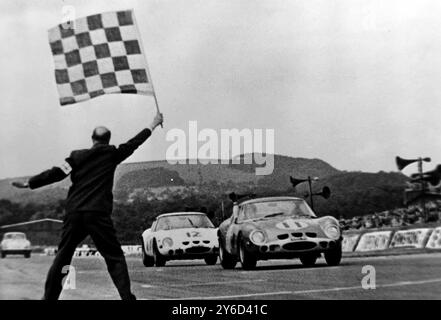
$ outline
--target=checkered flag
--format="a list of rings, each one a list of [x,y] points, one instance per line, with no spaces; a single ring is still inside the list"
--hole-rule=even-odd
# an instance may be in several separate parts
[[[90,99],[104,94],[117,93],[132,93],[154,95],[152,83],[150,78],[137,27],[132,10],[102,13],[77,19],[68,24],[61,24],[49,30],[49,41],[55,63],[55,77],[61,105],[71,104]]]

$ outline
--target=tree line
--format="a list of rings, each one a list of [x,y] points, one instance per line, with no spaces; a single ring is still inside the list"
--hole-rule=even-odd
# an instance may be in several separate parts
[[[254,193],[260,196],[276,196],[287,195],[303,197],[306,189],[294,190],[292,188],[284,191],[258,186],[238,185],[233,189],[221,184],[211,183],[194,188],[190,188],[179,192],[175,190],[165,189],[159,197],[151,196],[147,199],[142,193],[126,201],[119,201],[115,202],[112,216],[120,241],[127,244],[139,241],[142,232],[150,226],[156,216],[163,213],[182,211],[201,211],[206,213],[216,226],[231,215],[232,209],[232,204],[227,195],[232,191],[240,193]],[[402,188],[395,186],[387,186],[380,187],[376,186],[360,189],[331,186],[333,194],[327,201],[319,197],[314,198],[314,208],[318,216],[331,215],[337,218],[349,218],[402,207]],[[15,223],[46,218],[63,219],[65,200],[60,200],[50,203],[41,204],[31,203],[22,204],[2,199],[0,203],[0,226]],[[322,186],[318,183],[314,189],[318,190]]]

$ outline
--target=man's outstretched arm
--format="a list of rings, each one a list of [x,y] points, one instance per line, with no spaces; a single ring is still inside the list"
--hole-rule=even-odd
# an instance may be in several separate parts
[[[64,179],[69,175],[72,170],[70,164],[66,161],[62,166],[58,167],[54,167],[30,178],[28,181],[24,182],[20,181],[16,181],[12,182],[12,185],[18,188],[26,188],[35,189],[47,185],[60,181]]]
[[[163,115],[160,113],[158,113],[151,124],[148,128],[144,129],[140,132],[134,137],[125,143],[120,145],[117,149],[117,161],[120,162],[124,161],[127,158],[142,144],[148,139],[155,128],[159,125],[163,123]]]

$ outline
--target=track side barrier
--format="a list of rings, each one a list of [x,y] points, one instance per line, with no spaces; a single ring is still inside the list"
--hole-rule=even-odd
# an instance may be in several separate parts
[[[374,251],[383,250],[387,249],[391,238],[392,233],[391,229],[387,231],[380,231],[370,232],[362,234],[358,243],[355,250],[359,252]]]
[[[97,252],[96,250],[89,249],[77,248],[74,253],[74,257],[84,257],[95,256]]]
[[[343,232],[343,239],[342,246],[343,252],[358,252],[375,251],[391,249],[425,249],[441,249],[441,226],[437,223],[432,223],[413,227],[414,226],[391,227],[383,229],[376,229],[350,230]]]
[[[96,249],[88,248],[83,248],[79,247],[81,248],[76,248],[74,255],[76,257],[101,257],[101,255]],[[141,246],[139,245],[123,245],[121,247],[123,251],[124,255],[131,256],[140,256],[142,251],[141,250]],[[45,254],[49,255],[49,252]]]
[[[125,245],[121,246],[123,251],[125,255],[141,255],[141,245]]]
[[[345,234],[343,235],[342,250],[344,252],[353,252],[360,238],[360,233],[354,233],[350,234]]]
[[[44,255],[50,256],[54,256],[57,252],[58,251],[57,247],[48,247],[43,250]]]
[[[408,247],[415,248],[424,248],[431,233],[433,229],[427,228],[417,228],[419,229],[400,230],[395,233],[390,244],[389,248],[404,248]]]
[[[426,248],[431,249],[441,249],[441,227],[438,227],[434,229],[430,236],[429,240],[427,241]]]

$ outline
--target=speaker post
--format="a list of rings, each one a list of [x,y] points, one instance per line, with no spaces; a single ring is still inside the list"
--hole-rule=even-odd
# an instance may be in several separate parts
[[[416,174],[419,178],[417,183],[420,183],[421,187],[421,192],[423,195],[421,198],[421,204],[423,211],[424,220],[427,221],[427,216],[426,203],[424,195],[426,192],[426,182],[424,179],[423,166],[423,162],[430,162],[432,158],[428,157],[421,157],[414,159],[405,159],[398,156],[396,156],[396,164],[398,168],[401,172],[404,168],[412,163],[417,162],[418,164],[418,173]]]
[[[321,196],[327,200],[330,196],[331,192],[328,186],[323,187],[322,191],[317,193],[313,193],[312,188],[312,183],[313,181],[317,181],[320,179],[317,177],[313,177],[309,176],[305,179],[297,179],[290,176],[290,181],[294,188],[299,184],[304,182],[308,182],[309,192],[305,193],[304,198],[309,197],[310,201],[310,206],[313,211],[314,211],[314,206],[313,197],[316,196]]]
[[[308,176],[308,182],[309,188],[310,200],[311,208],[314,212],[313,196],[312,191],[312,183],[311,178],[312,177]],[[318,181],[318,178],[317,179]]]
[[[395,159],[397,167],[400,171],[402,170],[409,165],[415,162],[418,162],[418,166],[422,168],[422,162],[430,162],[432,158],[428,157],[423,157],[425,158],[420,157],[415,159],[405,159],[398,156],[397,155]]]

